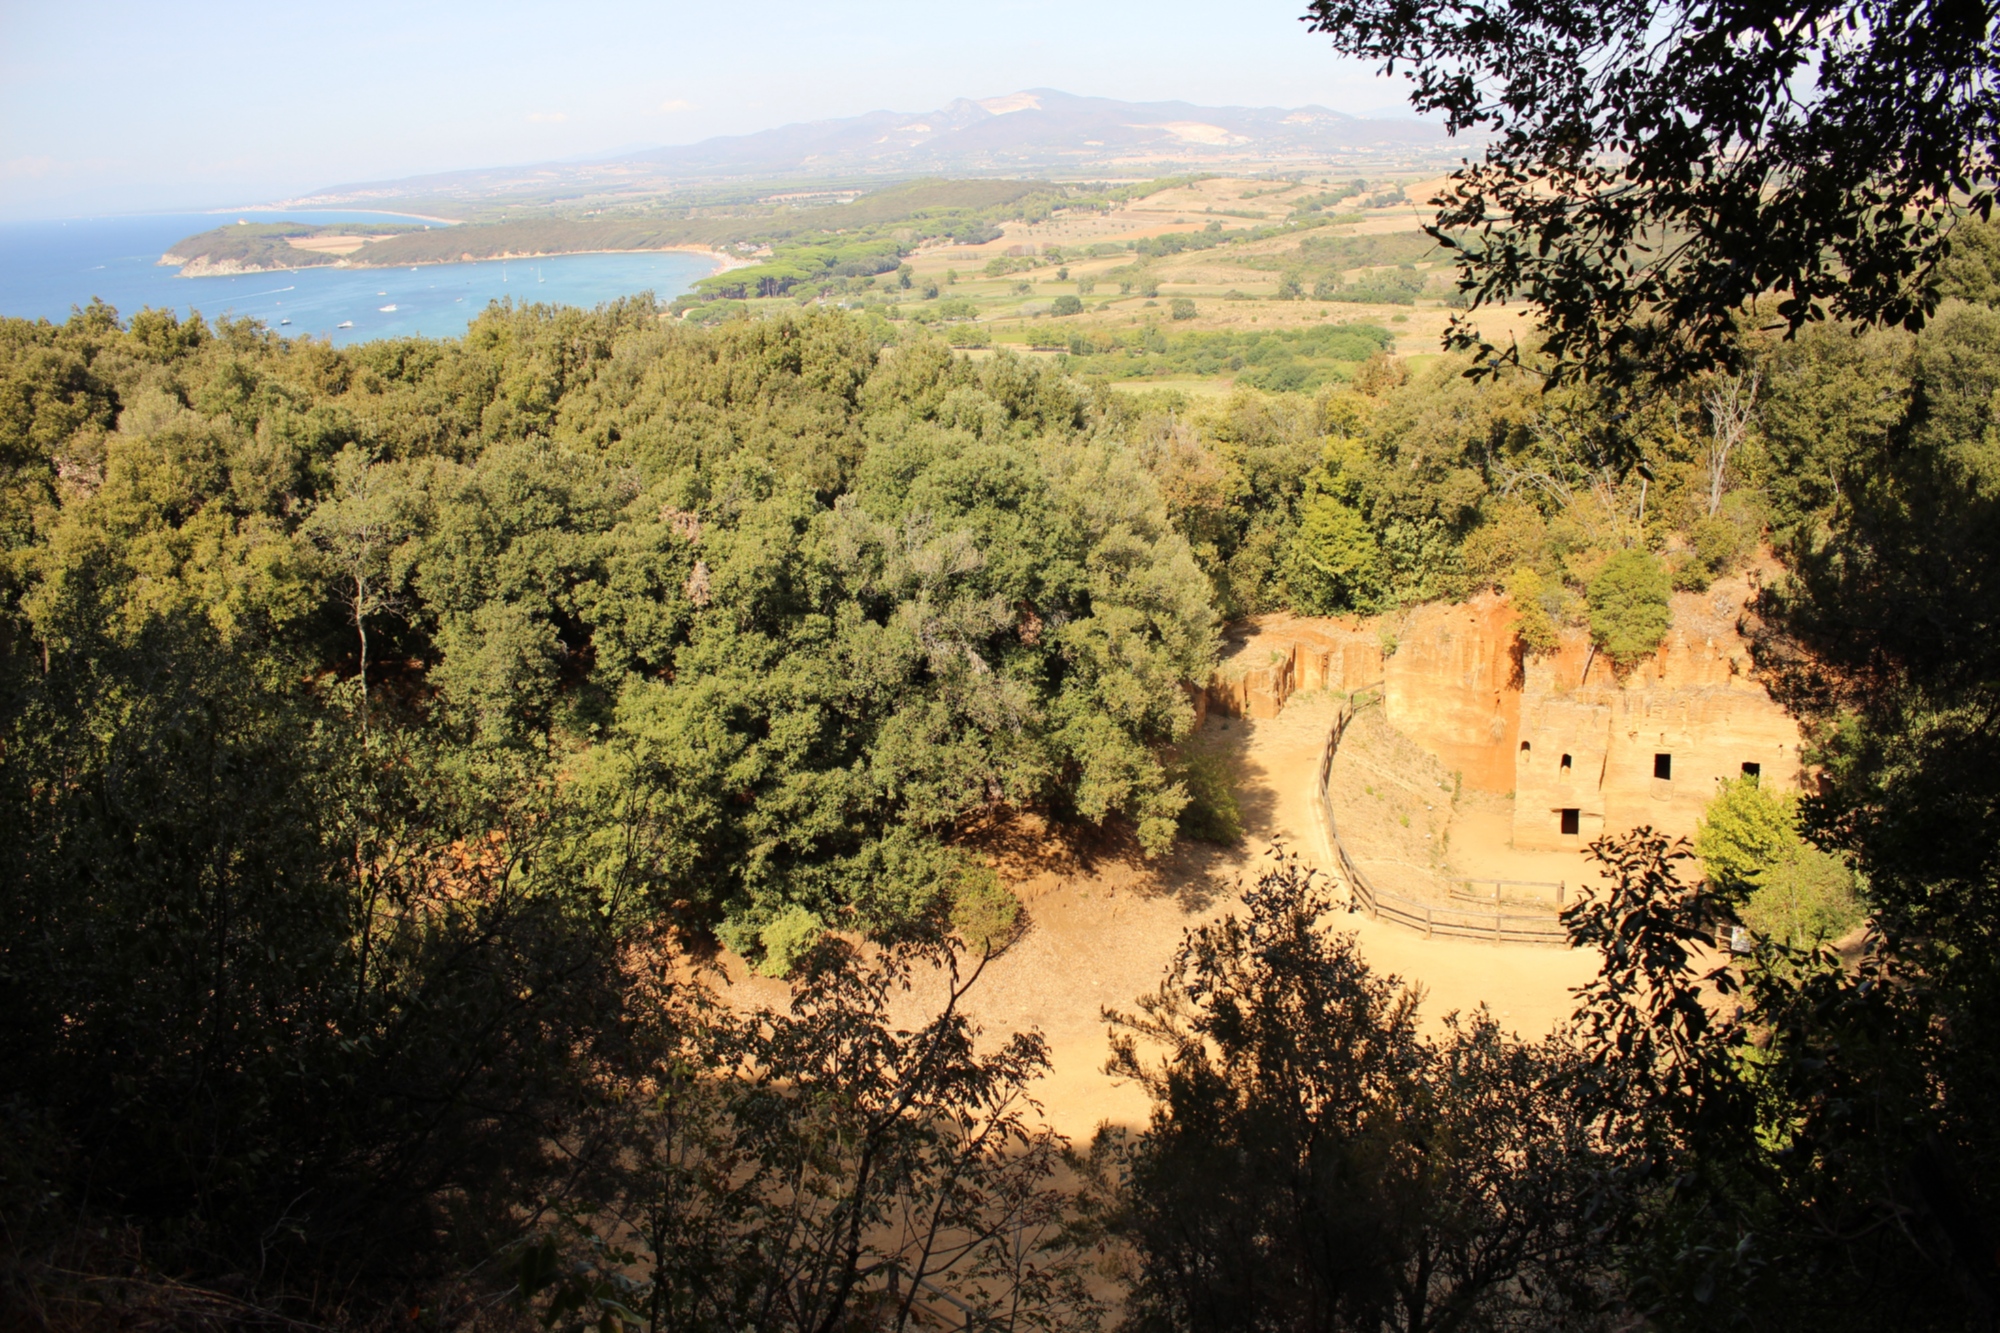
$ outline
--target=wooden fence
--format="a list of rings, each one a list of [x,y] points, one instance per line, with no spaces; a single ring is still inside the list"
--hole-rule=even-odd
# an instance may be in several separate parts
[[[1438,936],[1484,940],[1496,944],[1528,944],[1567,947],[1568,937],[1557,912],[1509,912],[1498,902],[1499,886],[1510,883],[1526,886],[1527,882],[1460,879],[1453,883],[1495,885],[1495,905],[1491,909],[1422,903],[1377,888],[1350,856],[1341,842],[1330,799],[1329,786],[1334,755],[1357,708],[1346,705],[1331,729],[1321,758],[1314,795],[1333,853],[1359,907],[1372,918],[1384,919],[1420,932],[1428,939]],[[1534,887],[1554,889],[1558,906],[1563,901],[1564,885],[1535,882]]]

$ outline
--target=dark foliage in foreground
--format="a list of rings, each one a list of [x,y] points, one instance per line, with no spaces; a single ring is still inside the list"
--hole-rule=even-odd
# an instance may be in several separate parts
[[[1101,1137],[1093,1154],[1100,1181],[1122,1180],[1104,1224],[1132,1247],[1135,1270],[1125,1326],[1133,1330],[1402,1329],[1592,1326],[1608,1291],[1604,1226],[1593,1181],[1612,1167],[1591,1067],[1560,1039],[1527,1045],[1503,1033],[1488,1012],[1449,1017],[1440,1039],[1418,1033],[1417,994],[1362,962],[1355,938],[1321,924],[1333,904],[1312,873],[1282,854],[1244,896],[1249,916],[1191,930],[1158,991],[1117,1022],[1112,1070],[1139,1082],[1156,1102],[1149,1127],[1135,1138]]]

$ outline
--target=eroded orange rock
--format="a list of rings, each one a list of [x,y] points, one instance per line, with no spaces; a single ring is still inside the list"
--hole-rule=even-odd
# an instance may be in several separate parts
[[[1618,673],[1579,629],[1565,634],[1557,653],[1527,659],[1515,633],[1515,612],[1504,596],[1487,593],[1461,604],[1423,606],[1394,618],[1317,619],[1280,615],[1260,617],[1233,629],[1223,661],[1205,695],[1208,706],[1224,716],[1274,718],[1294,692],[1383,686],[1387,721],[1424,746],[1473,788],[1514,795],[1514,842],[1521,849],[1556,849],[1645,824],[1675,835],[1692,835],[1719,781],[1754,771],[1765,784],[1789,789],[1800,779],[1800,732],[1752,673],[1748,647],[1736,627],[1752,588],[1739,578],[1675,597],[1673,627],[1657,655]]]

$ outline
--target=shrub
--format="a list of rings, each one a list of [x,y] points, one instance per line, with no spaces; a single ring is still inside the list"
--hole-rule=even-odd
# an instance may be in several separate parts
[[[1541,576],[1531,569],[1520,567],[1511,572],[1506,581],[1505,589],[1517,613],[1516,634],[1529,656],[1545,656],[1555,652],[1561,643],[1557,625],[1546,603],[1549,590]]]
[[[1667,569],[1659,559],[1644,549],[1634,548],[1614,553],[1587,586],[1593,642],[1615,661],[1626,665],[1656,652],[1671,626],[1671,584]]]
[[[968,949],[975,953],[996,952],[1010,940],[1017,924],[1020,904],[1014,894],[989,875],[982,877],[968,876],[958,889],[950,914],[951,924]]]
[[[1700,592],[1705,591],[1713,580],[1708,569],[1693,553],[1684,551],[1668,555],[1666,560],[1672,588],[1677,591]]]
[[[1057,317],[1064,317],[1079,314],[1082,310],[1082,303],[1078,295],[1064,294],[1055,298],[1052,304],[1050,313]]]
[[[1744,534],[1737,524],[1722,516],[1700,518],[1692,526],[1689,533],[1695,556],[1711,574],[1718,577],[1729,572],[1741,555],[1745,545]]]
[[[1194,319],[1197,314],[1197,307],[1192,299],[1184,297],[1172,298],[1170,305],[1170,318],[1177,321]]]
[[[1174,770],[1174,776],[1187,788],[1188,802],[1179,815],[1179,830],[1186,836],[1216,843],[1233,844],[1241,840],[1243,833],[1241,810],[1234,789],[1232,768],[1224,756],[1210,751],[1195,751],[1186,755]]]
[[[1807,843],[1801,835],[1797,793],[1773,794],[1756,779],[1747,777],[1725,782],[1706,811],[1695,842],[1712,884],[1741,898],[1740,917],[1756,934],[1791,947],[1806,947],[1844,935],[1863,916],[1853,873],[1843,861]]]
[[[823,925],[818,916],[801,906],[793,905],[763,927],[758,934],[764,956],[757,969],[764,974],[775,977],[787,977],[818,941],[823,931]]]
[[[1353,381],[1356,392],[1373,397],[1385,396],[1409,381],[1408,365],[1385,349],[1374,352],[1356,372]]]

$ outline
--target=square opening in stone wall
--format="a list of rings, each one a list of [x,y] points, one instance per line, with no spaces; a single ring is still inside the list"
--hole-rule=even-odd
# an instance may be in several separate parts
[[[1657,753],[1654,755],[1653,772],[1654,778],[1662,780],[1672,780],[1672,756],[1668,753]]]
[[[1760,780],[1761,772],[1761,763],[1753,761],[1746,761],[1741,766],[1742,777],[1756,783]]]
[[[1566,776],[1572,771],[1572,756],[1569,754],[1563,754],[1560,759],[1559,768],[1561,774]]]
[[[1560,810],[1560,829],[1563,836],[1577,836],[1580,832],[1580,810],[1576,808],[1565,808]]]

